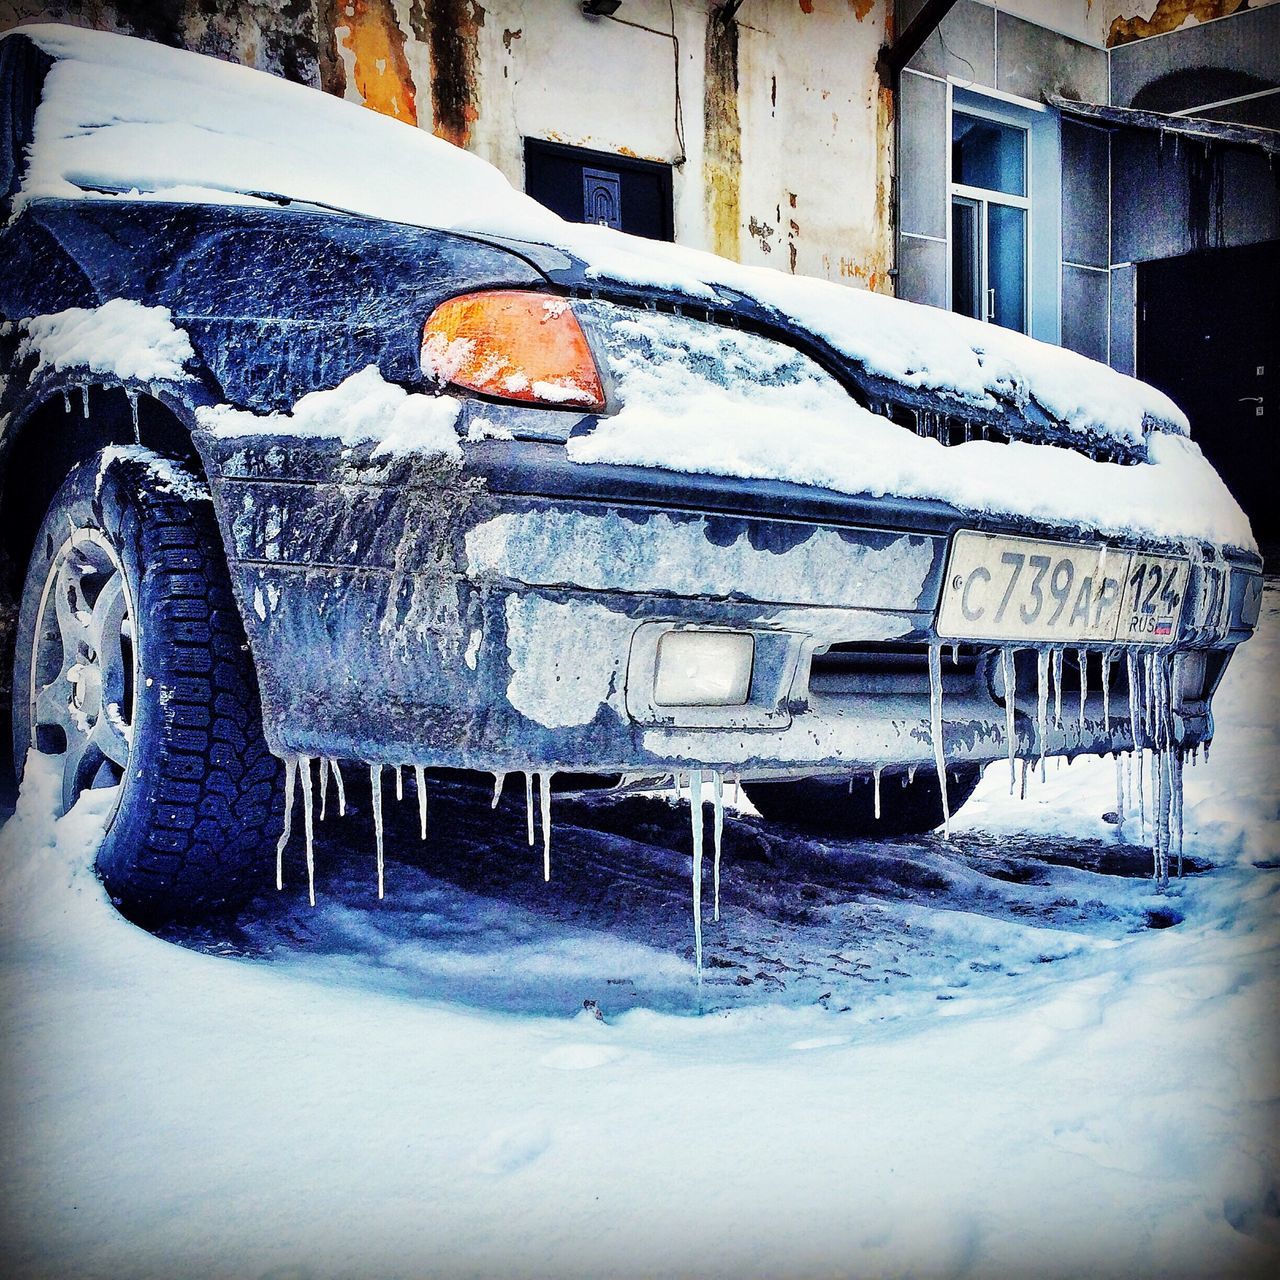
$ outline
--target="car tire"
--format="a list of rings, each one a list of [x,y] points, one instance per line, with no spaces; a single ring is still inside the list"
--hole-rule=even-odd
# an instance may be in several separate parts
[[[816,834],[844,838],[875,838],[925,834],[941,825],[943,818],[939,784],[935,768],[921,765],[912,775],[902,771],[881,774],[880,817],[876,818],[874,777],[856,774],[852,780],[823,778],[771,783],[743,783],[743,790],[765,820],[783,822]],[[950,812],[953,816],[972,794],[981,776],[981,766],[965,764],[948,768],[947,793]]]
[[[98,873],[116,904],[133,920],[147,921],[215,911],[240,903],[266,882],[281,811],[281,766],[263,739],[259,693],[210,501],[199,482],[174,464],[139,448],[105,450],[73,470],[53,499],[33,548],[20,607],[13,684],[14,766],[20,778],[29,747],[58,755],[63,787],[54,805],[65,813],[87,787],[119,787],[96,859]]]

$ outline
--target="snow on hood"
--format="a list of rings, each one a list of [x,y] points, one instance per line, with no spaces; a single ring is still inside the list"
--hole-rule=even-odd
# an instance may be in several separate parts
[[[694,250],[564,221],[512,187],[495,167],[417,128],[249,68],[123,36],[50,24],[17,28],[54,59],[36,117],[30,164],[15,207],[37,198],[136,198],[245,204],[275,195],[425,227],[529,241],[566,251],[585,263],[587,274],[604,282],[657,287],[713,302],[728,290],[784,314],[869,371],[925,392],[949,395],[984,408],[1035,402],[1072,430],[1136,441],[1152,426],[1186,435],[1187,419],[1164,394],[1097,362],[1010,331],[860,289],[738,264]]]

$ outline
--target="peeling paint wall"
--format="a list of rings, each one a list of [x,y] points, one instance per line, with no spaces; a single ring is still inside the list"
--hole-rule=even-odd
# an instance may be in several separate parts
[[[892,5],[851,0],[809,0],[808,4],[755,2],[739,11],[738,64],[741,153],[739,258],[744,261],[892,293],[893,233],[891,208],[894,104],[874,72],[876,54],[889,35]]]
[[[332,34],[343,60],[346,83],[352,84],[360,100],[369,108],[410,124],[417,124],[416,91],[405,53],[405,36],[397,22],[390,0],[347,0],[329,7],[334,19]]]
[[[1192,25],[1231,15],[1243,9],[1258,8],[1275,0],[1153,0],[1110,0],[1105,4],[1098,0],[1099,18],[1106,22],[1104,42],[1109,48],[1132,41],[1168,33]]]
[[[1245,10],[1261,8],[1278,0],[997,0],[980,0],[985,4],[1069,36],[1102,47],[1113,47],[1137,40],[1168,33]],[[919,0],[900,0],[899,9],[903,11],[919,5]]]
[[[891,209],[894,104],[874,74],[875,57],[890,28],[894,0],[748,0],[732,23],[719,16],[720,0],[626,0],[614,20],[585,17],[577,0],[71,0],[61,3],[0,0],[0,29],[38,18],[126,32],[250,65],[345,97],[466,147],[493,163],[522,188],[525,137],[672,164],[675,239],[745,261],[889,291],[893,248]]]

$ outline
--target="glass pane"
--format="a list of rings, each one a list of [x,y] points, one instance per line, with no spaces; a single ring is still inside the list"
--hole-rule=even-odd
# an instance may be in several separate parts
[[[988,218],[988,278],[987,283],[990,294],[989,318],[1001,326],[1026,332],[1026,214],[1024,209],[991,203],[987,206]]]
[[[952,203],[952,310],[976,318],[981,318],[980,251],[979,242],[980,224],[978,214],[980,209],[976,201],[954,196]]]
[[[953,112],[952,182],[1019,196],[1026,195],[1026,130],[995,121]]]

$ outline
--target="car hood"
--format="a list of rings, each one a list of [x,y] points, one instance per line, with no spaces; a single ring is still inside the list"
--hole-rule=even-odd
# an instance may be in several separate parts
[[[415,226],[487,238],[516,248],[560,287],[650,298],[657,294],[677,303],[768,326],[819,356],[826,365],[861,386],[868,403],[917,402],[975,414],[1016,415],[1034,428],[1048,426],[1137,450],[1152,430],[1186,434],[1186,419],[1171,401],[1153,388],[1068,351],[989,325],[864,290],[731,262],[700,251],[564,221],[512,187],[495,167],[421,130],[263,72],[109,33],[40,23],[8,34],[38,49],[42,85],[27,168],[14,205],[46,197],[245,204],[289,200]]]

